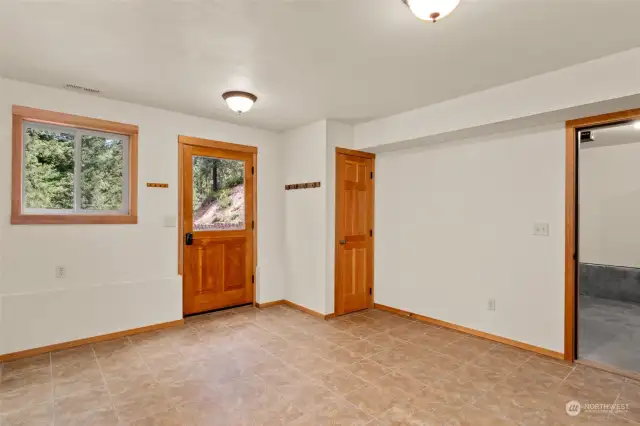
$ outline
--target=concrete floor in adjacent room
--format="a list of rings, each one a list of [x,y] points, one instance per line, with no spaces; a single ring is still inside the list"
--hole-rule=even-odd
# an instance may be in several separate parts
[[[578,355],[580,359],[584,359],[613,367],[625,371],[640,373],[640,304],[586,296],[580,296],[579,301]]]
[[[575,366],[497,343],[414,321],[408,318],[374,310],[325,321],[281,305],[262,310],[246,307],[189,318],[184,326],[86,346],[3,364],[0,385],[0,425],[329,425],[566,425],[634,425],[640,422],[640,384],[622,377],[582,366]],[[603,404],[629,404],[629,410],[599,413],[582,412],[573,418],[566,413],[566,403],[572,400]]]

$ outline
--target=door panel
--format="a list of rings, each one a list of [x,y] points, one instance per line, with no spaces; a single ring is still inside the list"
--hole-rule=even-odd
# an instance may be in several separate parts
[[[186,237],[183,241],[183,302],[185,314],[198,313],[252,302],[254,289],[253,278],[253,183],[252,170],[254,170],[252,154],[225,150],[184,145],[182,154],[183,162],[183,231],[193,235],[192,244],[187,246]]]
[[[360,156],[338,153],[336,160],[336,310],[337,315],[365,309],[372,305],[372,298],[371,291],[373,283],[372,269],[373,265],[373,182],[372,176],[373,166],[373,159]]]

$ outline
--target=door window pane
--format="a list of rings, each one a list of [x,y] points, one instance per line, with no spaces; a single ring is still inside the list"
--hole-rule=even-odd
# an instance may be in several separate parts
[[[124,184],[125,161],[124,154],[124,142],[119,139],[111,139],[94,135],[82,135],[81,142],[81,209],[109,211],[119,211],[125,209],[123,192]]]
[[[40,209],[61,210],[74,208],[74,200],[75,136],[73,132],[58,131],[39,127],[25,127],[24,140],[24,207],[30,209]]]
[[[238,160],[221,159],[210,157],[193,156],[193,230],[236,230],[245,229],[245,203],[244,180],[244,161]]]

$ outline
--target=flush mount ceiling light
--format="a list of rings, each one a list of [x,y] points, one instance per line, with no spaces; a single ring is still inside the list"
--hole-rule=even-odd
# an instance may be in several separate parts
[[[640,130],[640,120],[636,121],[635,121],[633,125],[635,129]]]
[[[403,3],[409,7],[409,8],[415,16],[422,20],[430,20],[435,23],[437,21],[451,14],[458,5],[461,0],[402,0]]]
[[[234,111],[240,115],[250,110],[253,105],[257,100],[257,96],[253,94],[247,92],[239,91],[230,91],[223,93],[222,97],[226,102],[229,108]]]

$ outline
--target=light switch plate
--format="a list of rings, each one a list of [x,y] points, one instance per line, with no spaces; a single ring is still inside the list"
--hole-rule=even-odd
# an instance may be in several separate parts
[[[534,226],[534,230],[533,235],[540,236],[548,236],[549,234],[549,224],[547,223],[535,223]]]

